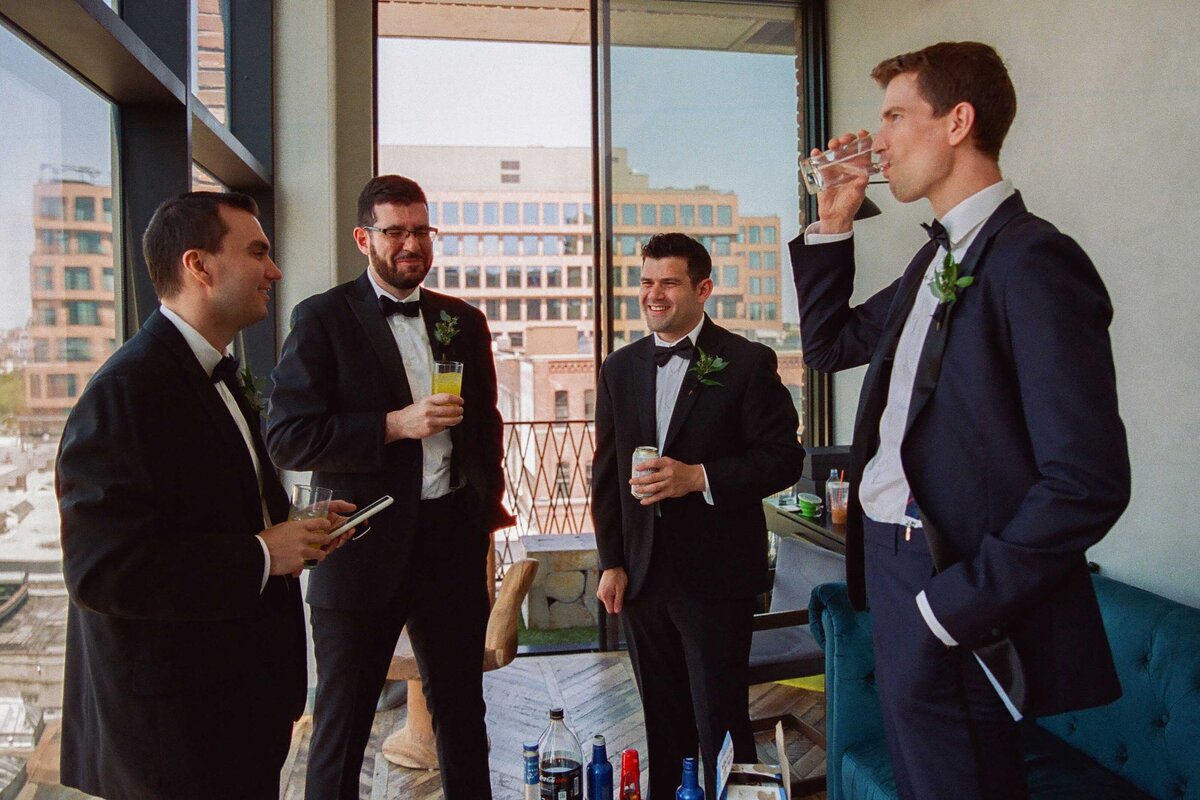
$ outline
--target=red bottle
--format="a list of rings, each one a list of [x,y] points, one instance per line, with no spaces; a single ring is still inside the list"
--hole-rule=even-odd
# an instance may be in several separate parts
[[[621,764],[619,800],[641,800],[642,796],[640,790],[640,773],[638,750],[630,748],[622,752]]]

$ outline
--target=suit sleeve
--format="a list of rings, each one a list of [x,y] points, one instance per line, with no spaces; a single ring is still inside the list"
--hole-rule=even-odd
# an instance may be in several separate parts
[[[60,445],[55,478],[60,510],[64,576],[73,601],[87,610],[122,618],[170,621],[208,621],[236,618],[252,611],[258,602],[264,559],[259,541],[252,535],[237,536],[224,529],[237,511],[221,507],[222,497],[212,497],[212,514],[205,517],[183,517],[168,499],[180,488],[160,485],[163,473],[178,474],[159,466],[188,455],[171,450],[173,416],[166,411],[179,398],[151,393],[136,378],[109,376],[94,381],[71,414]],[[204,476],[197,473],[195,491],[204,491]]]
[[[624,543],[621,506],[622,500],[622,488],[617,462],[613,405],[607,374],[609,368],[607,362],[601,369],[597,387],[595,414],[595,446],[592,475],[592,511],[598,552],[599,566],[601,570],[624,567]]]
[[[338,395],[339,381],[353,381],[355,377],[341,374],[332,337],[320,315],[308,304],[300,304],[293,314],[293,327],[283,346],[279,361],[272,373],[273,390],[269,405],[266,442],[271,457],[277,466],[288,470],[357,473],[377,472],[384,468],[386,416],[385,411],[347,411],[339,408]]]
[[[1020,252],[1004,286],[1005,312],[1021,405],[1039,474],[1006,527],[985,538],[975,558],[958,563],[933,577],[925,592],[932,611],[955,640],[967,644],[984,639],[1047,596],[1071,569],[1078,569],[1083,553],[1105,535],[1129,502],[1130,472],[1125,432],[1117,407],[1115,372],[1108,331],[1113,311],[1101,280],[1085,254],[1070,238],[1057,233],[1034,240]]]
[[[483,468],[485,485],[483,493],[491,507],[487,512],[491,531],[515,524],[515,519],[503,506],[502,499],[504,494],[503,451],[503,421],[498,408],[498,395],[495,363],[491,348],[492,339],[485,317],[477,311],[473,316],[477,319],[478,326],[473,346],[475,357],[468,368],[473,372],[478,371],[478,383],[470,414],[480,414],[478,425],[480,432],[479,440],[471,442],[469,446],[479,448],[479,458]]]
[[[704,462],[714,505],[718,508],[725,504],[755,502],[795,483],[800,478],[805,453],[798,440],[799,419],[790,394],[779,379],[776,354],[764,346],[755,346],[753,351],[757,356],[747,381],[740,406],[740,428],[743,433],[743,448],[735,455]]]
[[[798,301],[804,360],[813,369],[828,373],[863,365],[869,361],[881,336],[886,318],[900,283],[900,278],[858,306],[851,308],[849,303],[854,287],[855,266],[853,237],[842,241],[815,245],[804,244],[803,234],[789,244]]]

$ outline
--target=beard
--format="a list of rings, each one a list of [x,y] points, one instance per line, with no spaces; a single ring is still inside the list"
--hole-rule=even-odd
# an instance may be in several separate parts
[[[423,282],[432,265],[431,259],[421,252],[403,250],[398,252],[390,259],[383,256],[376,250],[373,241],[369,245],[368,262],[378,277],[390,287],[404,294],[409,293]],[[420,260],[421,266],[415,269],[407,265],[397,266],[396,261],[409,258]]]

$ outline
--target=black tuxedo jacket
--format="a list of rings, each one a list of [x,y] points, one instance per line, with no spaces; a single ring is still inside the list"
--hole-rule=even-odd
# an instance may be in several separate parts
[[[256,535],[264,526],[258,484],[244,440],[210,380],[174,324],[157,312],[94,376],[67,420],[57,460],[56,487],[59,499],[65,577],[70,596],[63,710],[62,781],[92,794],[121,798],[235,796],[240,777],[187,743],[240,748],[230,732],[242,723],[215,710],[234,706],[255,717],[272,716],[284,726],[302,713],[306,697],[305,633],[297,581],[273,576],[260,594],[265,557]],[[238,396],[254,436],[263,470],[263,490],[273,521],[286,521],[289,503],[259,439],[257,417]]]
[[[372,519],[370,533],[332,553],[310,576],[307,599],[314,606],[336,609],[382,608],[405,579],[413,544],[422,480],[422,444],[418,439],[384,443],[386,413],[412,404],[413,398],[400,352],[365,271],[359,278],[303,301],[293,312],[292,327],[274,372],[266,441],[275,463],[285,469],[313,471],[313,483],[335,490],[334,495],[362,506],[386,494],[396,502]],[[463,519],[445,519],[446,536],[463,536],[463,546],[485,548],[490,532],[514,521],[503,507],[502,435],[490,334],[483,314],[462,300],[421,288],[421,312],[436,358],[463,362],[464,419],[452,430],[452,485],[465,485]],[[447,348],[438,344],[433,331],[442,311],[458,318],[459,331]]]
[[[728,367],[707,376],[721,386],[702,385],[690,367],[680,389],[661,454],[689,464],[704,464],[714,504],[709,506],[700,492],[662,501],[657,526],[654,506],[642,506],[630,492],[632,452],[637,446],[656,445],[654,336],[645,337],[612,353],[603,363],[597,394],[592,500],[600,569],[625,567],[630,581],[625,597],[634,598],[645,583],[653,552],[668,554],[663,565],[680,588],[710,597],[748,597],[767,589],[767,543],[762,498],[793,484],[801,473],[804,454],[797,437],[798,417],[789,393],[778,378],[775,352],[719,327],[706,317],[691,358],[694,366],[700,351],[726,360]],[[669,539],[655,548],[656,535]]]
[[[963,258],[960,271],[974,275],[974,284],[961,290],[941,327],[931,329],[921,354],[901,451],[903,468],[923,517],[936,531],[951,565],[931,578],[925,592],[935,616],[957,642],[975,649],[1007,634],[1026,665],[1028,714],[1039,715],[1109,702],[1121,694],[1086,566],[1085,550],[1105,535],[1128,504],[1130,473],[1124,428],[1118,413],[1114,368],[1108,331],[1113,311],[1105,287],[1088,257],[1074,241],[1028,211],[1017,193],[995,210]],[[789,244],[799,300],[805,360],[815,369],[829,372],[868,363],[853,438],[850,512],[847,523],[847,568],[851,596],[860,608],[864,605],[862,511],[857,494],[864,467],[877,449],[896,342],[918,292],[930,290],[922,279],[937,247],[931,241],[919,251],[900,278],[858,307],[849,308],[854,276],[853,240],[806,247],[801,236]]]

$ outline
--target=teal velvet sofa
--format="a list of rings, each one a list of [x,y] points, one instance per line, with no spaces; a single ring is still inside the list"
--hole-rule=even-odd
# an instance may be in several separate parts
[[[1021,723],[1031,800],[1115,800],[1119,798],[1158,798],[1162,800],[1200,800],[1200,611],[1105,577],[1093,577],[1124,695],[1111,705]],[[870,614],[852,610],[844,583],[830,583],[814,588],[809,606],[812,634],[825,650],[828,800],[886,800],[897,796],[886,749],[875,686]]]

